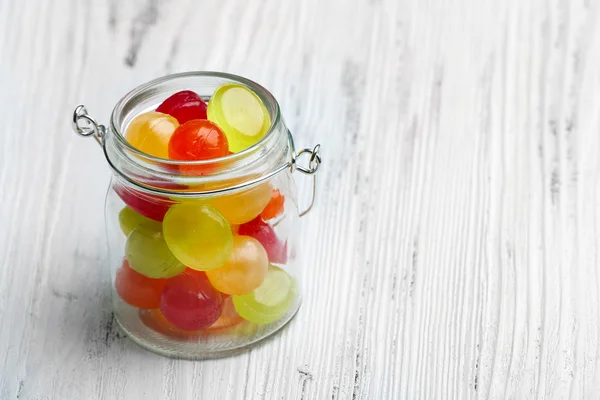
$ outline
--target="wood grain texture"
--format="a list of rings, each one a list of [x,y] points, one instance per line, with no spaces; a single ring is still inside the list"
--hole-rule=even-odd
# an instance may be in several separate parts
[[[600,60],[599,3],[592,0],[305,0],[301,1],[89,0],[0,0],[0,293],[0,399],[600,399],[600,279],[598,252],[600,237]],[[301,312],[284,332],[239,357],[200,362],[169,360],[139,349],[119,331],[110,311],[104,237],[103,202],[110,172],[96,144],[76,138],[69,127],[72,108],[82,102],[103,122],[120,96],[138,84],[168,73],[197,69],[234,72],[262,83],[278,97],[287,122],[301,146],[322,143],[325,160],[320,174],[318,207],[302,222],[305,298]]]

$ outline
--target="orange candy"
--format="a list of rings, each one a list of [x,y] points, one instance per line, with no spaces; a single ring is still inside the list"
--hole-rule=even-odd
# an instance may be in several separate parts
[[[212,286],[221,292],[232,295],[241,295],[249,293],[261,285],[267,273],[269,262],[267,252],[257,239],[247,236],[234,236],[233,247],[230,258],[221,267],[205,272]]]
[[[160,304],[160,300],[162,292],[167,282],[167,279],[152,279],[140,274],[131,268],[126,260],[124,259],[122,267],[117,270],[115,281],[115,288],[118,294],[124,301],[133,306],[144,309],[149,309],[158,308]]]
[[[284,209],[285,196],[282,195],[278,189],[272,190],[271,198],[269,202],[260,215],[262,220],[265,221],[275,218],[280,215],[281,215]]]
[[[171,138],[168,147],[168,154],[170,159],[187,161],[206,160],[223,157],[229,154],[227,138],[218,126],[210,121],[199,119],[195,119],[187,122],[177,128]],[[217,165],[183,165],[179,166],[179,170],[186,175],[205,175],[211,173],[212,169]]]
[[[236,191],[232,193],[226,192],[222,194],[208,195],[196,198],[187,198],[175,196],[169,198],[176,203],[202,203],[211,205],[217,209],[227,220],[231,226],[236,225],[240,225],[248,222],[260,215],[270,201],[272,194],[272,189],[269,183],[264,182],[249,188]],[[211,183],[198,186],[190,186],[185,191],[196,192],[208,192],[233,186],[245,182],[243,180],[238,179],[225,182]]]
[[[176,119],[169,115],[157,112],[148,112],[139,115],[134,118],[129,125],[125,136],[128,142],[137,149],[150,155],[161,158],[168,158],[168,146],[171,137],[180,124]]]
[[[226,194],[209,198],[205,201],[212,205],[232,224],[239,225],[251,221],[262,212],[269,202],[271,198],[271,194],[272,190],[269,184],[263,183],[248,189],[230,194]]]

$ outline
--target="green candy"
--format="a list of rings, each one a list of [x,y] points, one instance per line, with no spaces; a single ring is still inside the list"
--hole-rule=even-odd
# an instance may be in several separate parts
[[[207,115],[209,120],[217,124],[223,131],[227,137],[230,151],[236,153],[241,151],[257,143],[267,133],[271,126],[271,122],[269,113],[259,96],[247,87],[239,84],[225,84],[216,90],[210,100],[207,109]]]
[[[153,220],[144,216],[130,208],[131,207],[126,206],[120,211],[118,216],[119,220],[120,227],[125,236],[129,236],[130,233],[140,225],[143,223],[154,226],[157,230],[161,230],[161,223]]]
[[[142,223],[129,234],[126,245],[126,256],[131,268],[137,272],[149,278],[169,278],[177,275],[184,271],[186,267],[172,253],[166,243],[159,225],[158,230],[155,224],[150,224]]]
[[[261,286],[248,294],[237,296],[232,296],[232,300],[236,311],[241,317],[251,322],[261,325],[268,324],[276,321],[286,314],[295,301],[296,295],[296,285],[294,279],[282,269],[271,265]]]

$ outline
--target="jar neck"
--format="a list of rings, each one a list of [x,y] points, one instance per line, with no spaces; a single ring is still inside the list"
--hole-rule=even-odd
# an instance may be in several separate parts
[[[111,124],[104,138],[104,150],[107,160],[118,178],[125,184],[146,192],[165,195],[192,196],[202,194],[230,191],[254,185],[266,179],[289,166],[293,152],[291,136],[280,115],[279,106],[273,96],[261,86],[251,81],[233,75],[217,73],[187,73],[173,75],[150,82],[133,90],[117,103],[111,117]],[[139,151],[133,147],[125,140],[124,133],[132,119],[141,113],[153,110],[167,97],[177,91],[187,89],[196,90],[200,96],[206,98],[220,85],[231,82],[246,85],[260,97],[270,115],[272,124],[269,130],[258,143],[240,152],[216,159],[196,161],[181,161],[158,158]]]

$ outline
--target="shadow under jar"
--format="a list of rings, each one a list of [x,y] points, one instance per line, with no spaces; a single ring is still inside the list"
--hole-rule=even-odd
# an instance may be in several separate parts
[[[77,107],[73,116],[73,129],[82,136],[93,136],[101,145],[113,173],[105,210],[114,311],[119,324],[132,339],[143,347],[167,356],[196,359],[229,355],[273,334],[291,320],[299,308],[301,301],[295,236],[299,217],[309,210],[299,213],[292,173],[296,170],[314,176],[320,163],[319,146],[297,152],[292,137],[281,116],[277,101],[267,90],[252,81],[233,75],[209,72],[192,72],[167,76],[142,85],[130,92],[115,105],[108,130],[91,118],[83,106]],[[169,96],[183,90],[193,90],[207,102],[218,87],[229,83],[244,85],[260,97],[270,117],[271,127],[259,142],[240,152],[216,159],[197,161],[179,161],[153,157],[134,148],[124,139],[127,128],[136,116],[155,109]],[[302,154],[309,161],[305,168],[297,162]]]

